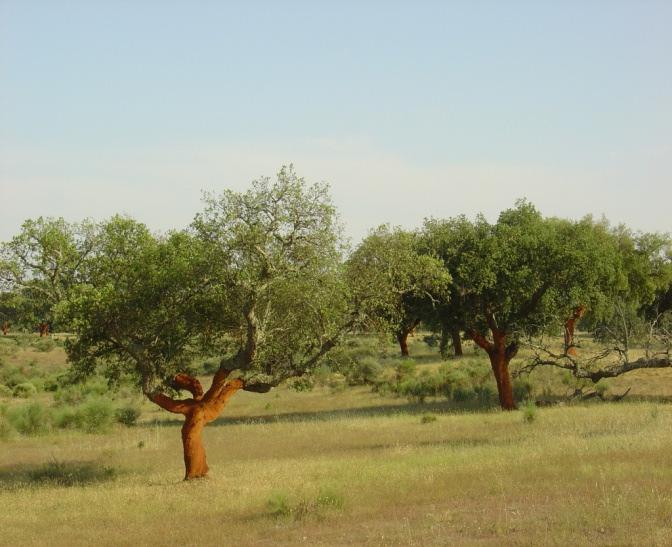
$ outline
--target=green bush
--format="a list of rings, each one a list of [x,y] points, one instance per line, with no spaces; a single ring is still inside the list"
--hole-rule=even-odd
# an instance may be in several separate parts
[[[9,387],[3,384],[0,384],[0,397],[7,398],[12,397],[13,395],[13,390]]]
[[[15,429],[7,416],[7,410],[4,405],[0,407],[0,440],[5,441],[13,437],[16,432]]]
[[[534,402],[528,400],[526,404],[520,408],[522,409],[523,419],[526,423],[532,423],[536,419],[537,413],[537,408]]]
[[[18,384],[18,385],[14,387],[13,392],[13,396],[19,398],[29,398],[33,396],[37,393],[37,389],[33,383],[29,382]]]
[[[378,382],[382,369],[377,359],[370,357],[365,357],[353,362],[351,366],[347,368],[344,374],[347,382],[350,385],[372,385]]]
[[[303,376],[291,379],[290,379],[287,384],[289,388],[295,391],[300,392],[308,391],[312,390],[314,386],[314,382],[312,378],[308,376]]]
[[[37,401],[29,404],[24,405],[13,408],[8,411],[7,416],[14,428],[20,433],[24,435],[36,435],[45,433],[50,430],[52,422],[52,416],[50,410]]]
[[[533,388],[532,384],[529,379],[525,378],[519,378],[513,381],[512,389],[515,402],[522,402],[530,399],[532,394]]]
[[[102,433],[107,431],[111,428],[114,418],[114,409],[110,400],[104,399],[94,399],[82,404],[78,410],[81,422],[81,429],[89,433]]]
[[[57,345],[55,341],[49,337],[45,337],[43,338],[39,338],[31,343],[31,346],[39,351],[44,352],[48,352],[53,350]]]
[[[129,427],[136,425],[137,421],[141,414],[141,410],[135,406],[128,405],[123,407],[117,408],[115,411],[115,418],[117,422]]]

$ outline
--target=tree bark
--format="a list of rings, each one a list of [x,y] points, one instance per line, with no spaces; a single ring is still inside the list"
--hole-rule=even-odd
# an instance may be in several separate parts
[[[496,381],[499,397],[500,405],[503,410],[515,410],[517,407],[514,400],[510,373],[508,367],[510,360],[514,357],[517,352],[517,344],[506,345],[506,333],[493,326],[491,330],[493,338],[493,342],[488,341],[482,334],[472,330],[469,334],[476,344],[486,351],[489,357],[494,376]]]
[[[405,357],[409,356],[408,341],[408,336],[410,331],[404,329],[404,330],[397,332],[397,338],[400,348],[401,356]]]
[[[576,324],[585,314],[586,310],[584,306],[580,306],[575,308],[572,314],[565,323],[564,328],[564,347],[566,355],[576,356],[577,354],[576,348],[574,344],[574,336]]]
[[[226,380],[230,370],[220,369],[215,375],[210,389],[204,394],[200,383],[197,379],[184,374],[179,374],[174,378],[173,383],[176,387],[190,391],[194,397],[190,399],[180,400],[175,400],[161,393],[148,394],[148,398],[159,406],[171,412],[185,415],[185,421],[181,429],[182,438],[186,480],[206,477],[208,470],[205,450],[202,440],[202,433],[206,424],[217,418],[230,398],[240,389],[244,388],[244,382],[240,379]]]
[[[8,321],[4,321],[2,325],[2,334],[6,336],[9,332],[10,328],[10,324]]]
[[[452,343],[453,341],[454,354],[457,358],[463,356],[462,342],[459,329],[453,329],[451,331]]]

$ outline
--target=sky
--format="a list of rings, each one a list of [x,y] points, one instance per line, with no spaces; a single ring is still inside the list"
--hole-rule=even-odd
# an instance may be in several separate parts
[[[309,182],[328,182],[348,235],[356,243],[371,228],[387,222],[409,228],[421,227],[424,218],[484,214],[492,221],[519,198],[527,198],[546,215],[576,218],[589,214],[645,231],[672,231],[672,3],[668,1],[406,1],[303,1],[0,0],[0,241],[12,238],[26,218],[61,215],[68,220],[103,219],[117,213],[129,214],[158,231],[186,227],[200,207],[202,191],[243,190],[259,176],[271,176],[289,162]]]

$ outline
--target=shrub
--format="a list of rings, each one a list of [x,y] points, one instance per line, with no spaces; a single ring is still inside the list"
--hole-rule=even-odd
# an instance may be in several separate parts
[[[430,396],[436,396],[440,389],[440,381],[437,376],[429,374],[424,374],[415,378],[409,378],[400,383],[398,387],[398,393],[406,397],[413,402],[424,403],[426,398]]]
[[[421,424],[425,424],[430,423],[437,421],[437,417],[431,414],[424,414],[421,418]]]
[[[0,440],[4,441],[9,439],[14,436],[16,432],[12,424],[7,416],[7,410],[5,406],[0,406]]]
[[[416,364],[413,360],[409,359],[404,359],[395,364],[395,372],[397,383],[399,383],[404,380],[408,378],[412,378],[415,374],[416,368]]]
[[[474,391],[479,402],[487,404],[492,404],[493,400],[497,395],[497,393],[494,387],[488,384],[482,384],[474,387]]]
[[[313,389],[314,385],[313,379],[308,376],[301,376],[288,381],[288,387],[293,390],[300,392],[309,391]]]
[[[513,395],[515,402],[521,402],[530,399],[532,393],[533,387],[529,379],[517,378],[519,379],[514,380],[512,387]]]
[[[292,512],[292,508],[290,504],[288,495],[283,492],[275,492],[267,499],[267,507],[270,514],[275,517],[286,517],[290,516]]]
[[[600,398],[603,398],[606,393],[608,389],[608,386],[606,382],[599,381],[594,387],[595,391]]]
[[[129,427],[136,425],[137,421],[141,414],[141,410],[135,406],[128,405],[123,407],[117,408],[115,411],[115,418],[117,422]]]
[[[8,398],[13,396],[13,390],[9,387],[3,384],[0,384],[0,397]]]
[[[19,398],[29,398],[37,393],[37,389],[33,383],[29,382],[25,382],[15,386],[13,392],[13,396]]]
[[[49,337],[45,338],[40,338],[32,342],[31,346],[39,351],[44,352],[48,352],[53,350],[57,345],[52,338]]]
[[[49,410],[43,404],[36,402],[16,407],[8,411],[7,415],[14,428],[20,433],[26,435],[35,435],[48,432],[51,426],[52,420],[52,416]]]
[[[457,385],[452,391],[451,398],[456,402],[469,402],[475,398],[476,394],[472,388],[460,385]]]
[[[351,366],[346,369],[345,374],[346,381],[350,385],[372,385],[378,382],[382,369],[377,359],[370,357],[365,357],[353,362]]]
[[[83,404],[78,410],[81,422],[81,429],[90,433],[100,433],[108,431],[113,423],[114,415],[114,410],[111,402],[106,399],[93,399]]]
[[[525,405],[521,407],[522,412],[523,416],[523,420],[527,423],[532,423],[536,419],[537,413],[537,408],[533,401],[528,401]]]

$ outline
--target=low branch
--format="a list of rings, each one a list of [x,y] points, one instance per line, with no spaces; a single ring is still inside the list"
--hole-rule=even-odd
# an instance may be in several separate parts
[[[194,399],[198,400],[202,399],[204,393],[203,388],[199,380],[187,374],[181,373],[175,376],[172,383],[172,387],[179,390],[185,390],[191,393]]]

